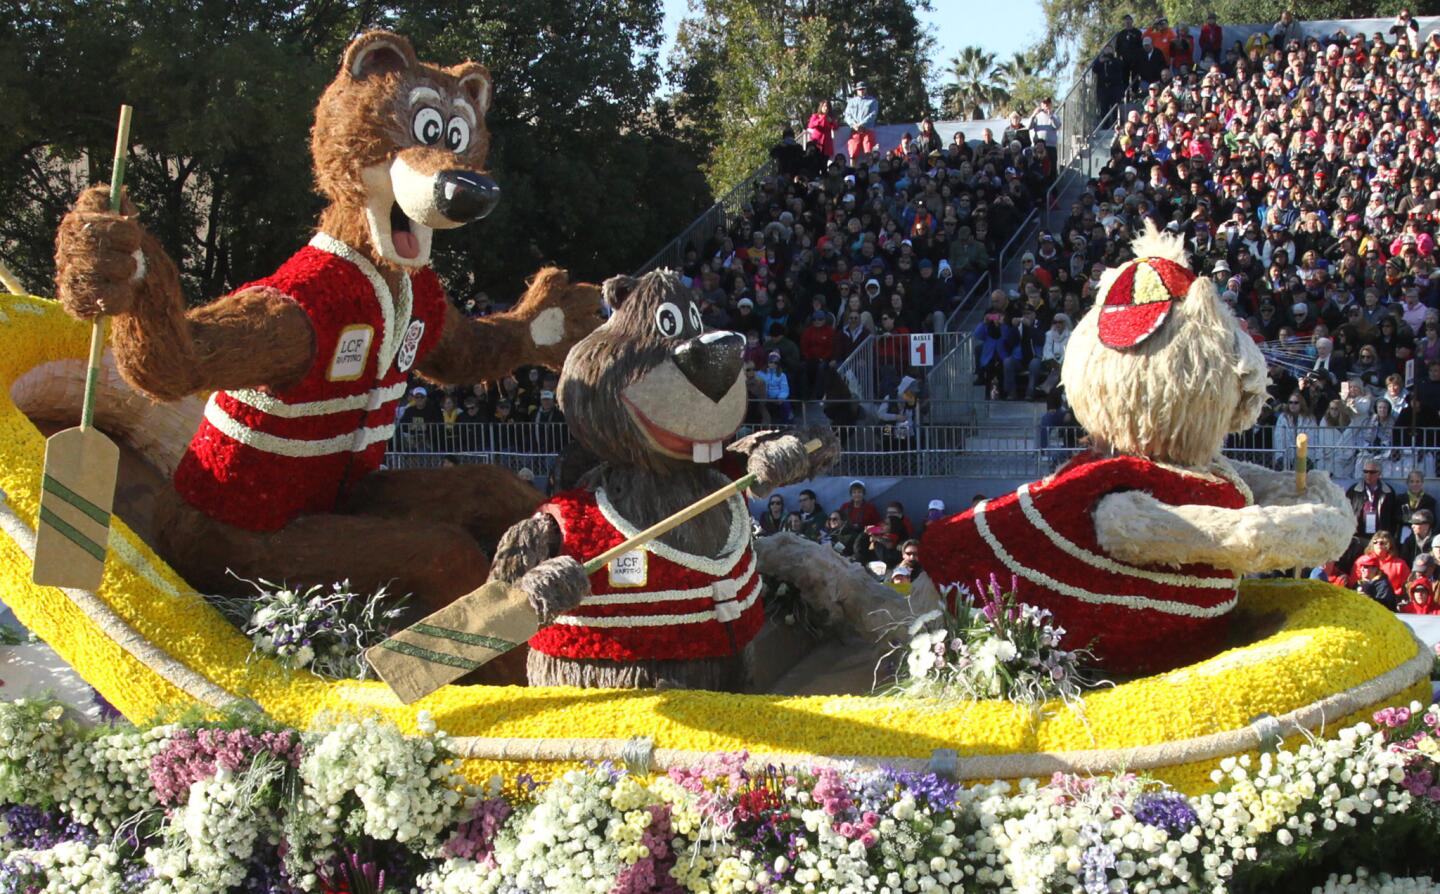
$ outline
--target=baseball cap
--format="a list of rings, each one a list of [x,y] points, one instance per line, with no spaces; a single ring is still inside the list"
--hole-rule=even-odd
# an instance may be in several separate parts
[[[542,390],[540,394],[540,399],[554,399],[555,395],[553,391],[546,390]]]
[[[1421,523],[1434,524],[1434,519],[1433,513],[1429,510],[1423,509],[1419,509],[1412,514],[1411,519],[1411,523]]]
[[[737,304],[737,308],[742,307],[754,308],[754,303],[751,299],[747,298],[742,298]]]
[[[775,351],[771,351],[768,355],[767,359],[770,361],[779,362],[782,358],[781,354]]]
[[[934,499],[928,502],[928,509],[942,511],[945,509],[945,505],[943,501],[938,499]]]
[[[427,396],[428,392],[426,388],[419,386],[417,386],[410,391],[412,396]]]
[[[856,487],[860,487],[863,491],[866,487],[865,483],[862,480],[856,479],[851,481],[849,485],[849,489],[853,489]]]

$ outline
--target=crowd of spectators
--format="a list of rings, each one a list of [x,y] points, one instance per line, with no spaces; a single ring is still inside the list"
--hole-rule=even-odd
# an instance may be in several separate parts
[[[799,140],[789,127],[772,150],[773,172],[759,179],[725,229],[686,252],[682,273],[699,294],[706,325],[747,334],[746,377],[752,399],[748,421],[753,424],[791,422],[801,401],[822,401],[831,422],[848,425],[857,421],[857,406],[834,370],[870,335],[944,331],[947,319],[989,269],[993,258],[1042,200],[1054,176],[1053,141],[1059,122],[1048,100],[1027,122],[1016,113],[998,141],[989,127],[976,134],[957,133],[945,144],[928,119],[893,146],[874,145],[878,103],[862,82],[840,117],[829,100],[820,103]],[[909,348],[898,338],[879,345],[876,393],[891,396],[897,413],[906,399],[899,387],[908,376],[923,394],[923,371],[909,367]],[[834,135],[843,122],[856,130],[847,145],[858,154],[838,153]]]
[[[811,489],[800,490],[795,508],[787,507],[785,498],[777,493],[769,496],[765,507],[754,521],[756,534],[762,537],[784,532],[793,533],[829,547],[840,555],[860,564],[878,579],[894,584],[907,584],[923,571],[919,563],[919,539],[928,525],[947,516],[945,503],[937,498],[929,501],[924,519],[916,526],[907,516],[903,504],[897,500],[888,503],[883,513],[867,497],[867,487],[861,479],[849,484],[847,502],[828,511],[818,503],[816,493]]]

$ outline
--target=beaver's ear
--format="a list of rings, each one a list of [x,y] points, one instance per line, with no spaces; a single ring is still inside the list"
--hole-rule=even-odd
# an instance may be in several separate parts
[[[346,49],[342,65],[343,71],[356,80],[362,80],[377,75],[407,71],[417,65],[417,58],[411,45],[406,38],[387,31],[376,30],[368,32],[355,39]]]
[[[631,294],[638,284],[638,279],[625,275],[618,275],[605,280],[602,286],[602,296],[605,303],[613,312],[618,311]]]
[[[466,96],[476,107],[478,114],[482,117],[486,115],[491,102],[493,81],[487,67],[479,63],[467,61],[450,69],[449,73],[456,77],[462,90]]]

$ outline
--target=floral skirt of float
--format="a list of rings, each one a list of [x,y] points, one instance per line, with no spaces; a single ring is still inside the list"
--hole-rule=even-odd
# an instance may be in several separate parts
[[[942,708],[878,697],[738,695],[699,691],[617,691],[451,685],[407,708],[379,681],[331,681],[251,656],[251,642],[159,559],[135,531],[146,519],[115,520],[102,584],[94,592],[38,587],[29,580],[45,440],[40,426],[74,417],[82,391],[88,331],[51,301],[27,297],[0,299],[0,598],[125,716],[142,721],[169,710],[252,701],[281,723],[303,727],[325,714],[380,713],[412,733],[423,708],[466,756],[466,774],[480,780],[497,771],[551,776],[587,760],[608,757],[654,768],[695,762],[703,752],[748,750],[755,760],[844,758],[938,769],[968,778],[1047,776],[1056,771],[1144,770],[1191,793],[1210,787],[1208,774],[1226,755],[1257,751],[1274,735],[1298,738],[1298,729],[1333,731],[1379,707],[1428,699],[1431,656],[1393,615],[1354,593],[1311,581],[1245,581],[1237,609],[1245,615],[1282,617],[1274,634],[1190,666],[1089,693],[1081,716],[1061,707],[1037,719],[1007,702],[984,701]],[[127,390],[110,364],[102,381],[100,427],[163,474],[173,468],[199,419],[199,400],[157,405]]]

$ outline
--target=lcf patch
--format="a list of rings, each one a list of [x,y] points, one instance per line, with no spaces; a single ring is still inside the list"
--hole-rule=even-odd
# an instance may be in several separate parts
[[[373,338],[373,328],[367,325],[359,324],[346,327],[340,334],[337,340],[335,353],[332,359],[326,379],[333,382],[358,380],[364,372]]]

